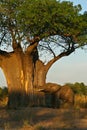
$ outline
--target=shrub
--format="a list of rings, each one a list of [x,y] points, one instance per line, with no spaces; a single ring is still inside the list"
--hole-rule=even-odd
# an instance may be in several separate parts
[[[74,107],[77,108],[87,108],[87,96],[86,95],[82,95],[76,94],[74,98]]]
[[[86,95],[87,95],[87,86],[83,83],[79,83],[77,82],[73,84],[69,83],[65,84],[67,85],[72,88],[72,89],[75,94]]]
[[[3,87],[2,89],[0,86],[0,97],[1,99],[7,97],[8,95],[8,91],[7,87]]]

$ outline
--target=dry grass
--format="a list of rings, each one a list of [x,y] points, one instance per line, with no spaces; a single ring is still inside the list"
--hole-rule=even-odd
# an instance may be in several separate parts
[[[87,109],[80,109],[80,107],[76,107],[75,109],[60,109],[44,108],[36,107],[28,108],[30,107],[25,108],[15,109],[7,109],[4,107],[6,104],[6,100],[8,99],[5,99],[3,104],[1,101],[0,108],[0,130],[87,130]],[[77,101],[76,104],[77,106]],[[78,99],[79,101],[79,98]]]
[[[77,108],[87,108],[87,96],[86,95],[82,95],[76,94],[74,97],[74,107]]]
[[[15,110],[11,110],[13,109],[8,110],[4,108],[1,108],[0,111],[0,130],[81,130],[87,130],[87,110],[85,109],[60,109],[42,108],[38,108],[40,107],[34,108],[30,108],[26,107],[28,108],[22,108]]]

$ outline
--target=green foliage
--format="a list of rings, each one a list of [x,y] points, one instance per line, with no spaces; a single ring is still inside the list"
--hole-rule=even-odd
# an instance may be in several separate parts
[[[0,3],[1,10],[0,16],[1,14],[1,19],[0,21],[4,22],[4,24],[8,27],[6,28],[10,27],[15,30],[17,30],[24,34],[25,37],[26,35],[36,37],[34,36],[39,36],[40,38],[41,39],[47,36],[54,35],[68,35],[77,37],[78,35],[79,43],[81,43],[80,33],[83,34],[84,28],[87,28],[87,23],[84,19],[83,21],[84,16],[79,13],[80,9],[81,11],[81,6],[79,5],[75,6],[74,7],[72,2],[66,1],[61,2],[58,0],[20,0],[21,1],[15,0],[2,0]],[[85,38],[84,43],[86,39]]]
[[[43,61],[43,62],[47,62],[54,58],[58,55],[61,59],[63,56],[68,56],[78,48],[87,45],[87,20],[85,20],[85,17],[86,13],[82,14],[79,13],[81,9],[81,5],[74,6],[72,2],[66,1],[61,2],[60,0],[11,0],[4,0],[0,1],[0,44],[3,45],[4,43],[5,47],[7,43],[7,50],[9,45],[14,49],[12,50],[16,49],[13,44],[17,43],[18,47],[23,44],[22,49],[26,49],[27,45],[33,44],[36,42],[38,43],[37,47],[38,49],[37,50],[39,55],[39,59]]]
[[[83,83],[77,83],[77,82],[73,84],[69,83],[65,84],[68,85],[70,87],[71,87],[75,94],[87,95],[87,86]]]
[[[61,32],[63,34],[77,35],[81,30],[84,23],[83,24],[82,18],[79,13],[80,9],[81,9],[79,5],[77,6],[73,6],[73,3],[69,2],[61,2],[54,0],[42,0],[44,1],[38,0],[34,0],[32,1],[26,0],[21,6],[17,8],[18,12],[16,17],[20,26],[21,29],[25,30],[26,27],[26,31],[28,31],[31,35],[35,36],[35,35],[43,37],[50,35],[51,34],[59,34],[60,36]],[[73,29],[72,27],[73,25]],[[49,33],[50,31],[50,34]]]

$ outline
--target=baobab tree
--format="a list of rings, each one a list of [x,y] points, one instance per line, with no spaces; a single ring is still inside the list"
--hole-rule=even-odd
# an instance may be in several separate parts
[[[68,56],[76,50],[77,48],[82,47],[87,44],[87,21],[85,18],[86,13],[84,14],[80,14],[81,9],[81,5],[74,6],[72,2],[64,2],[66,1],[61,2],[57,0],[23,0],[17,1],[19,0],[1,0],[0,3],[0,67],[2,68],[7,80],[9,96],[8,106],[11,107],[25,106],[29,105],[30,106],[34,105],[34,98],[37,103],[38,101],[34,97],[35,94],[38,89],[38,93],[39,92],[39,88],[43,90],[46,80],[46,76],[48,71],[53,64],[54,63],[61,58],[65,56]],[[11,49],[8,48],[10,47]]]

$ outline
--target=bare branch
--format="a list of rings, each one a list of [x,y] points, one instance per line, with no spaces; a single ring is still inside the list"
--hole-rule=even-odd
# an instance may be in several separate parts
[[[65,49],[66,50],[68,49],[60,43],[55,39],[51,37],[50,39],[52,40],[50,41],[55,43],[59,46]]]
[[[67,56],[71,54],[71,53],[75,51],[75,48],[72,46],[70,49],[61,53],[57,56],[48,62],[45,67],[46,67],[46,70],[50,70],[49,69],[52,65],[54,63],[61,58],[65,56]]]
[[[2,37],[0,41],[0,46],[6,34],[6,32],[5,32]]]
[[[40,37],[36,36],[36,37],[30,39],[27,35],[26,40],[31,44],[33,44],[40,41]]]
[[[53,54],[54,57],[56,57],[55,53],[54,52],[48,43],[48,47],[40,44],[38,45],[49,51]]]

